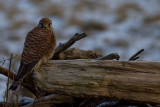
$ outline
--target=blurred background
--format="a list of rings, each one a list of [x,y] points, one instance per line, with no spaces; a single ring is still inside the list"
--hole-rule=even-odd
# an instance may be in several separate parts
[[[0,0],[0,64],[8,69],[8,60],[4,62],[5,59],[9,58],[9,57],[12,52],[15,57],[12,64],[12,70],[16,72],[18,68],[20,59],[20,55],[22,51],[25,37],[30,30],[34,28],[42,17],[49,17],[53,22],[53,27],[56,34],[57,43],[64,42],[70,38],[76,33],[85,32],[89,35],[85,38],[79,41],[71,47],[79,48],[86,50],[93,50],[104,55],[112,53],[117,53],[121,56],[120,60],[126,60],[136,52],[144,47],[145,50],[141,56],[141,60],[154,61],[160,61],[160,10],[160,0],[66,0],[4,0]],[[3,99],[4,92],[6,88],[6,82],[7,78],[0,74],[0,99]]]

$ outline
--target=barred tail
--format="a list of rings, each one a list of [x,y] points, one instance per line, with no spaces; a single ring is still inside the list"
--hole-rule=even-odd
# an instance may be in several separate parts
[[[10,87],[9,90],[15,91],[18,87],[18,85],[20,85],[23,81],[23,80],[25,77],[33,68],[38,62],[39,61],[35,61],[28,64],[25,64],[21,62],[18,72],[15,78],[13,83]]]

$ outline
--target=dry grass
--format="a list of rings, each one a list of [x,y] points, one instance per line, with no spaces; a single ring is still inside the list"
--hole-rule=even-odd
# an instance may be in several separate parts
[[[11,53],[9,60],[8,58],[9,62],[9,68],[7,69],[9,69],[7,82],[6,85],[7,87],[5,92],[4,99],[3,107],[19,107],[18,103],[19,95],[17,93],[13,92],[10,93],[9,90],[9,86],[10,82],[11,82],[9,78],[10,76],[12,62],[13,58],[16,58],[12,56],[14,55]],[[14,100],[14,96],[15,98],[17,100]]]

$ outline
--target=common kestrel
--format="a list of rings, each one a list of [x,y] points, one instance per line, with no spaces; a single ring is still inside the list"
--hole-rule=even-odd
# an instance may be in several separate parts
[[[9,89],[14,91],[15,90],[17,89],[18,85],[22,83],[23,80],[26,75],[33,70],[37,69],[42,63],[46,63],[50,58],[52,58],[56,45],[56,40],[52,25],[52,21],[50,19],[46,18],[42,18],[39,22],[38,27],[37,25],[34,29],[29,32],[25,39],[24,48],[21,56],[21,60],[18,72],[15,78],[13,83],[10,87]]]

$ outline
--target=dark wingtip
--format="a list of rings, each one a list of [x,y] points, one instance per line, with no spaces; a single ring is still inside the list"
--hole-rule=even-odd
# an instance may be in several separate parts
[[[10,90],[14,91],[19,87],[16,85],[11,85],[9,89]]]

